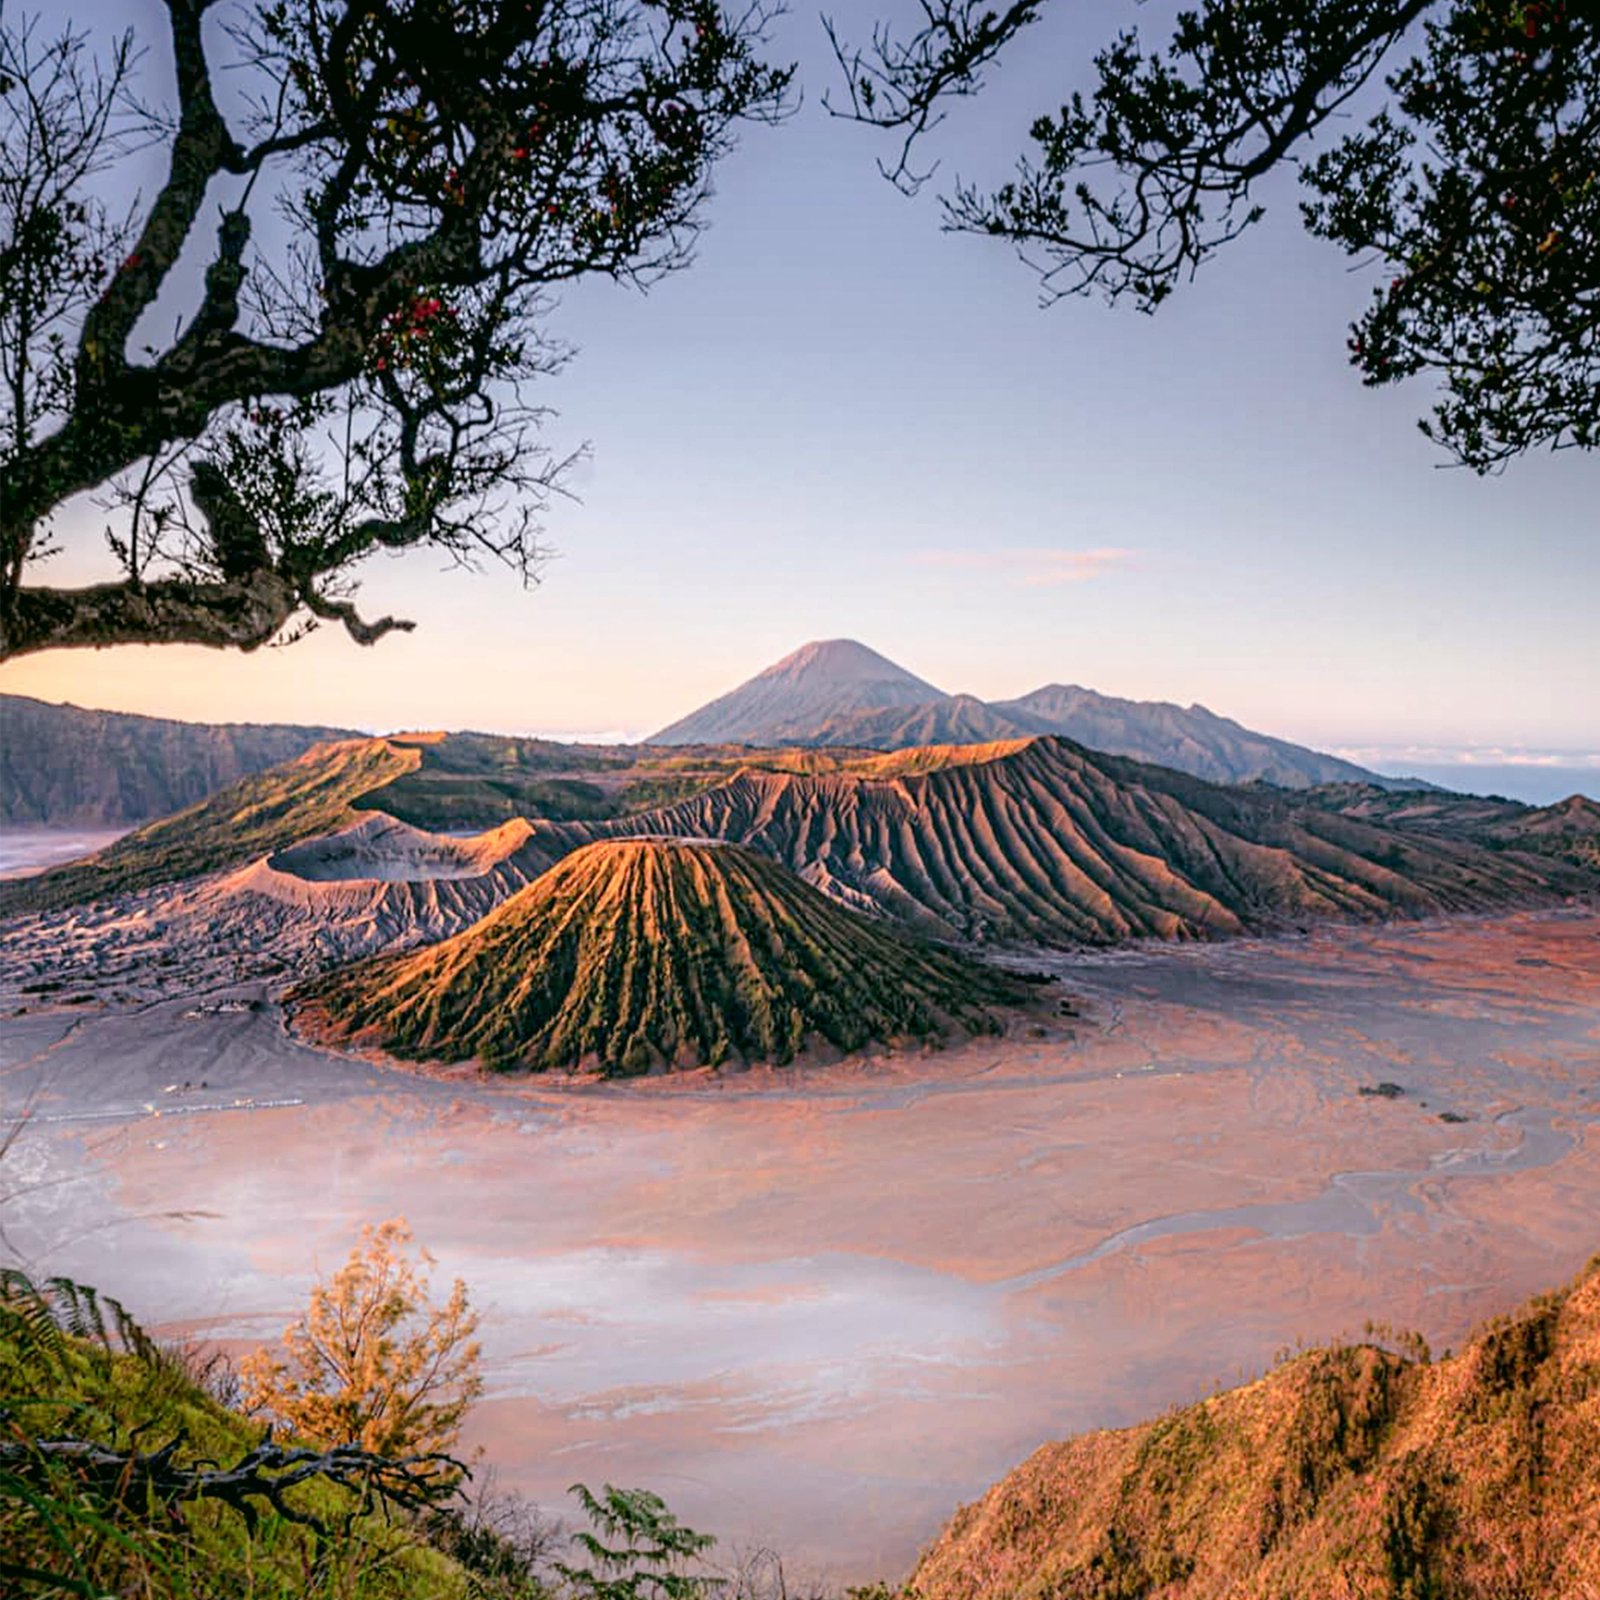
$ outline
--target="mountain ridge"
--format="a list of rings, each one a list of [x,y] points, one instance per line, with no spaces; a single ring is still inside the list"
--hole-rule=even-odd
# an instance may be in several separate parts
[[[92,709],[0,693],[0,731],[4,734],[5,760],[0,765],[0,826],[134,825],[178,812],[233,782],[298,755],[323,740],[356,737],[347,730],[275,723],[203,723]]]
[[[1431,787],[1418,780],[1392,779],[1339,758],[1252,730],[1201,705],[1123,699],[1079,686],[1052,683],[1013,699],[987,702],[970,695],[944,693],[855,641],[832,640],[807,644],[731,691],[650,736],[645,744],[790,744],[891,749],[931,743],[980,742],[1053,733],[1104,753],[1169,766],[1218,783],[1265,781],[1293,789],[1331,782],[1363,782],[1394,789]]]
[[[1369,918],[1492,909],[1594,887],[1583,870],[1456,838],[1409,834],[1300,803],[1293,793],[1264,786],[1224,788],[1181,773],[1084,749],[1048,735],[1019,743],[899,752],[861,759],[852,771],[808,775],[752,769],[667,807],[588,827],[590,838],[620,831],[726,838],[770,854],[847,904],[871,904],[932,936],[955,940],[1106,944],[1139,937],[1190,938],[1291,926],[1322,916]]]
[[[0,915],[56,912],[268,859],[245,876],[306,918],[319,895],[338,916],[424,932],[419,916],[445,933],[458,911],[483,913],[582,845],[632,835],[729,840],[767,855],[847,907],[881,912],[945,941],[1104,945],[1141,937],[1189,938],[1296,927],[1322,917],[1365,919],[1501,909],[1596,891],[1595,865],[1559,831],[1549,849],[1536,838],[1478,836],[1465,829],[1393,826],[1264,785],[1229,787],[1045,737],[989,744],[873,752],[751,752],[731,771],[727,754],[701,766],[678,797],[595,818],[535,818],[496,838],[516,842],[476,852],[376,823],[350,831],[396,781],[412,781],[428,754],[422,745],[389,739],[328,744],[128,837],[88,860],[0,886]],[[623,792],[647,797],[662,786],[646,780]],[[482,866],[429,865],[469,857]]]

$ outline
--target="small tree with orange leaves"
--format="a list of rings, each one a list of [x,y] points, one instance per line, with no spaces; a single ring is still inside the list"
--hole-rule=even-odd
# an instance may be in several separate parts
[[[457,1278],[445,1303],[435,1306],[428,1297],[432,1257],[420,1249],[412,1259],[413,1234],[403,1217],[363,1227],[359,1244],[331,1280],[315,1285],[306,1314],[284,1330],[281,1351],[259,1348],[240,1364],[244,1403],[308,1441],[327,1447],[351,1445],[388,1457],[448,1452],[457,1440],[464,1414],[482,1389],[476,1313],[470,1309],[465,1283]]]

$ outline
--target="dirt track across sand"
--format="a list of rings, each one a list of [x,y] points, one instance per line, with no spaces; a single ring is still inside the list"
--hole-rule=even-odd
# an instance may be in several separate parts
[[[854,1580],[901,1572],[950,1511],[1050,1436],[1129,1421],[1260,1369],[1284,1346],[1360,1332],[1368,1317],[1421,1329],[1436,1345],[1458,1343],[1473,1322],[1571,1274],[1600,1244],[1600,915],[1572,912],[1436,925],[1327,930],[1304,940],[1134,951],[1061,963],[1088,1016],[1074,1038],[981,1043],[941,1055],[873,1058],[815,1071],[684,1078],[587,1091],[420,1080],[312,1050],[285,1037],[276,1007],[248,1010],[249,987],[135,1010],[55,1009],[6,1022],[3,1110],[33,1116],[4,1173],[6,1237],[23,1253],[118,1293],[148,1322],[226,1341],[271,1338],[302,1299],[312,1270],[338,1262],[360,1221],[405,1213],[447,1277],[462,1274],[485,1310],[491,1386],[472,1427],[503,1477],[554,1504],[574,1479],[653,1485],[691,1522],[734,1540],[771,1539],[799,1566]],[[1386,1081],[1405,1089],[1395,1098],[1358,1092]]]

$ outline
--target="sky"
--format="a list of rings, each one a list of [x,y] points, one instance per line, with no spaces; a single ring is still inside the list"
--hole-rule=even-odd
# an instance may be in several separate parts
[[[1078,299],[1040,310],[1035,277],[1000,245],[941,234],[933,191],[906,201],[877,176],[878,136],[827,117],[817,102],[832,76],[816,13],[805,7],[782,22],[779,46],[801,62],[804,105],[780,128],[752,129],[719,174],[696,264],[646,293],[593,283],[568,292],[553,325],[580,353],[549,389],[551,445],[594,451],[547,525],[555,555],[530,591],[503,572],[461,573],[422,551],[366,567],[362,609],[410,616],[418,629],[363,650],[335,630],[250,656],[162,646],[52,653],[0,667],[0,692],[203,720],[286,720],[378,729],[439,726],[583,736],[648,734],[812,638],[856,637],[945,689],[1004,699],[1056,680],[1129,697],[1199,702],[1261,730],[1384,765],[1600,766],[1600,460],[1574,452],[1530,458],[1487,480],[1453,467],[1416,430],[1428,387],[1365,391],[1345,363],[1345,332],[1372,279],[1299,230],[1292,181],[1268,190],[1269,217],[1151,317]],[[1002,178],[1032,116],[1082,77],[1078,63],[1132,12],[1108,0],[1055,15],[940,132],[941,177]],[[100,577],[102,511],[78,505],[58,521],[64,552],[36,574],[56,584]],[[79,0],[78,21],[127,20],[147,40],[152,88],[166,70],[157,0]],[[1154,0],[1136,13],[1151,28],[1165,12]]]

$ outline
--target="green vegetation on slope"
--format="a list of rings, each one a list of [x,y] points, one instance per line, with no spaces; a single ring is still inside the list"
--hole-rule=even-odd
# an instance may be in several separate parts
[[[218,871],[342,826],[354,817],[353,802],[359,797],[417,767],[419,750],[380,739],[359,739],[318,745],[298,758],[239,781],[189,809],[130,833],[91,857],[33,877],[0,884],[0,915],[55,909]]]
[[[229,1502],[226,1483],[194,1496],[178,1488],[197,1474],[260,1459],[263,1429],[207,1395],[179,1360],[155,1347],[113,1302],[58,1280],[38,1289],[13,1272],[0,1277],[0,1588],[21,1597],[137,1595],[147,1600],[324,1600],[462,1600],[491,1593],[430,1540],[425,1519],[387,1513],[362,1490],[359,1471],[348,1486],[319,1475],[282,1490],[277,1504],[269,1494],[250,1495],[248,1512]],[[285,1470],[276,1464],[256,1473],[257,1481],[276,1484]],[[449,1528],[435,1519],[434,1540]]]
[[[1460,1355],[1436,1361],[1409,1359],[1369,1345],[1319,1349],[1292,1359],[1260,1380],[1132,1429],[1092,1434],[1046,1446],[976,1503],[961,1510],[920,1563],[909,1590],[920,1600],[1208,1600],[1269,1600],[1332,1596],[1352,1600],[1578,1600],[1600,1575],[1600,1262],[1598,1258],[1569,1290],[1542,1298],[1482,1331]]]
[[[818,1040],[846,1052],[893,1037],[938,1035],[953,1022],[972,1032],[995,1029],[988,1007],[1017,996],[1009,980],[838,906],[781,866],[744,850],[709,843],[630,839],[591,845],[575,852],[474,927],[420,953],[378,958],[320,979],[299,992],[308,1024],[409,1059],[455,1061],[476,1057],[495,1067],[539,1070],[591,1064],[609,1073],[640,1073],[662,1065],[715,1065],[732,1058],[786,1062]]]
[[[717,1540],[683,1525],[659,1497],[644,1489],[572,1487],[586,1524],[570,1534],[515,1492],[466,1491],[471,1469],[445,1454],[395,1454],[365,1445],[268,1432],[257,1415],[241,1413],[233,1368],[218,1356],[177,1355],[156,1345],[114,1300],[63,1279],[36,1283],[15,1269],[0,1271],[0,1594],[30,1600],[547,1600],[782,1600],[785,1585],[750,1584],[742,1561],[724,1578],[709,1557]],[[362,1315],[341,1326],[338,1360],[391,1363],[390,1277],[363,1298]],[[335,1411],[362,1410],[382,1399],[360,1390],[333,1395]],[[426,1390],[431,1377],[425,1361],[404,1379]]]

